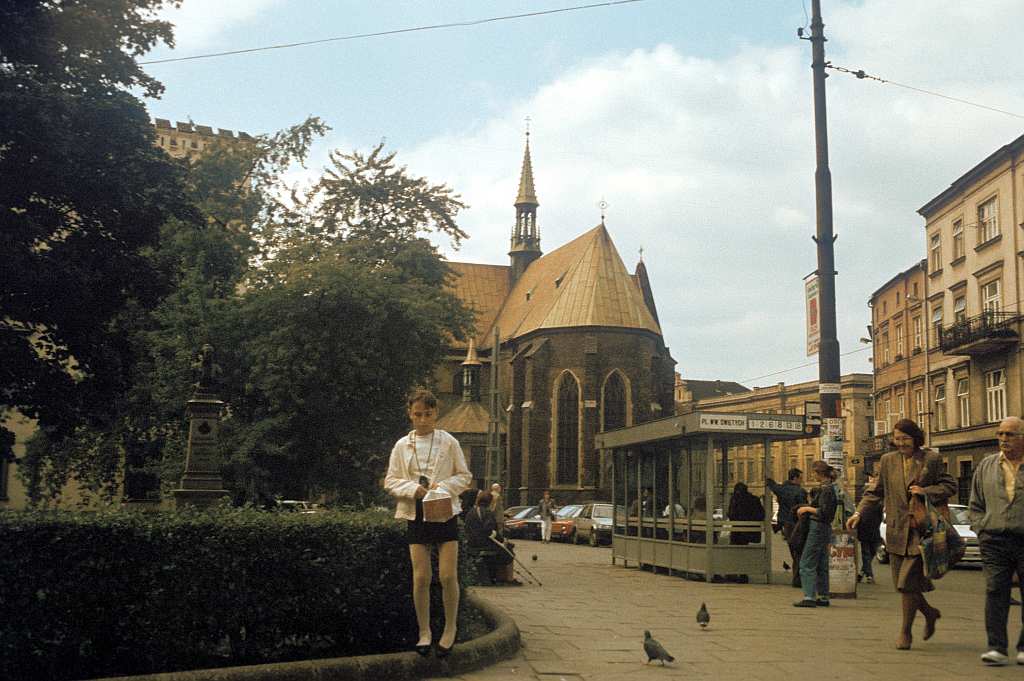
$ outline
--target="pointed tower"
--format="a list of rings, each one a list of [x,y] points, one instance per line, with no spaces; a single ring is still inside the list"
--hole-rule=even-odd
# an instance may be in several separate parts
[[[462,369],[463,373],[462,384],[463,391],[462,398],[463,402],[480,402],[480,372],[482,364],[479,360],[476,352],[474,339],[470,336],[469,346],[466,358],[462,364]]]
[[[522,165],[518,195],[515,202],[516,214],[516,223],[512,234],[510,251],[511,265],[511,283],[515,283],[532,262],[541,256],[539,232],[536,221],[538,203],[535,192],[529,141],[529,131],[526,131],[526,145]]]

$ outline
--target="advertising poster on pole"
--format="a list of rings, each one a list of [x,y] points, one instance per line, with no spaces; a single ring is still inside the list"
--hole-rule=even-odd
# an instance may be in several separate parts
[[[813,356],[818,352],[820,340],[820,295],[818,278],[816,275],[805,281],[807,340],[807,357]]]
[[[841,476],[844,472],[843,457],[843,418],[825,417],[822,421],[821,437],[822,459],[832,467],[838,470]]]

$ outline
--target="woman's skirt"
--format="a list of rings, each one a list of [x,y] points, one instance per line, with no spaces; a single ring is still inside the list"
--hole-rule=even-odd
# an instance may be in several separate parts
[[[906,555],[890,554],[890,561],[894,585],[897,591],[904,593],[923,593],[933,591],[934,587],[933,581],[923,574],[923,563],[921,555]]]
[[[458,524],[457,515],[445,522],[424,522],[423,517],[423,506],[421,500],[416,500],[416,519],[407,521],[407,543],[411,545],[416,544],[434,545],[458,540]]]

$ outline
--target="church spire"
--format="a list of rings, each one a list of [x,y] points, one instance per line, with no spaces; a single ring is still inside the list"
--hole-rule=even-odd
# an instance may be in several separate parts
[[[522,164],[518,194],[515,202],[516,214],[516,222],[512,234],[510,251],[512,284],[518,279],[530,264],[541,255],[539,231],[536,221],[538,203],[535,190],[529,142],[529,130],[527,127],[525,149]]]

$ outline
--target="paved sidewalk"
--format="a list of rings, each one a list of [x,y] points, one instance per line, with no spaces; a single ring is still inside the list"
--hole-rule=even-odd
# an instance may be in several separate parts
[[[858,599],[834,600],[831,608],[797,609],[791,605],[800,592],[788,586],[788,573],[779,573],[780,585],[708,584],[611,564],[610,549],[519,541],[516,554],[542,582],[543,586],[477,588],[476,593],[510,613],[522,632],[523,647],[519,655],[487,669],[455,677],[466,681],[676,679],[792,681],[796,679],[888,679],[938,681],[984,678],[1024,678],[1024,667],[986,668],[978,659],[985,646],[981,571],[956,571],[940,583],[929,600],[943,612],[932,641],[921,641],[923,618],[917,617],[913,650],[900,652],[893,647],[898,625],[898,595],[892,590],[888,566],[878,566],[879,584],[859,586]],[[677,660],[672,666],[645,665],[641,633],[647,628]],[[695,624],[695,613],[703,600],[712,614],[711,626],[704,632]],[[1011,608],[1010,642],[1020,630],[1020,609]]]

